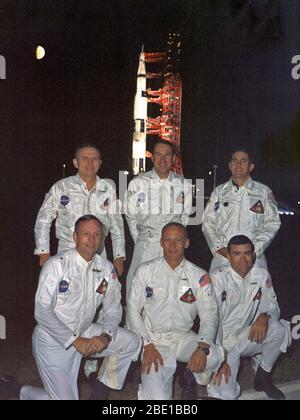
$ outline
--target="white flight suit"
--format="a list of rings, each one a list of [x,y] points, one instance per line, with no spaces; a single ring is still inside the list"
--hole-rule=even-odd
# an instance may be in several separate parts
[[[35,226],[35,235],[36,245],[35,254],[39,255],[41,254],[50,253],[50,228],[53,221],[56,217],[56,236],[59,241],[58,248],[58,252],[65,251],[75,247],[75,243],[72,236],[74,231],[75,223],[80,217],[87,214],[91,214],[97,217],[104,225],[102,251],[104,248],[104,241],[109,232],[111,233],[113,251],[114,259],[125,257],[124,223],[122,218],[120,201],[117,200],[115,191],[112,185],[107,181],[98,177],[94,188],[89,192],[86,185],[77,172],[77,175],[60,180],[54,184],[47,194],[38,214]]]
[[[227,360],[231,370],[228,385],[222,380],[221,386],[209,384],[209,396],[226,400],[236,400],[240,394],[241,389],[238,383],[237,378],[241,357],[251,357],[257,354],[262,353],[260,366],[266,371],[270,373],[281,352],[286,352],[288,347],[291,343],[290,323],[283,320],[279,321],[280,311],[270,275],[267,270],[254,267],[245,279],[241,278],[231,267],[213,271],[211,275],[219,307],[220,324],[217,339],[217,343],[221,345],[228,351]],[[269,327],[266,339],[263,343],[251,342],[248,338],[252,325],[263,312],[269,315]]]
[[[137,268],[141,264],[162,256],[163,252],[160,243],[161,235],[163,227],[171,222],[176,222],[187,226],[192,209],[192,185],[183,177],[171,171],[167,179],[160,179],[155,170],[153,170],[134,178],[129,184],[124,203],[124,212],[135,246],[130,269],[127,276],[126,285],[126,295],[128,299],[132,281]]]
[[[142,382],[138,395],[138,399],[155,400],[170,400],[172,396],[172,384],[173,376],[176,370],[176,361],[188,362],[200,342],[204,342],[210,345],[210,350],[205,371],[199,374],[194,374],[196,380],[199,384],[206,385],[209,381],[213,371],[217,371],[225,357],[222,347],[217,347],[214,342],[218,326],[218,309],[210,277],[204,270],[185,260],[181,264],[175,271],[169,266],[164,258],[160,258],[142,265],[137,270],[132,285],[127,307],[128,324],[130,328],[143,338],[144,346],[152,342],[162,356],[165,366],[160,365],[157,373],[152,365],[150,375],[142,374]],[[200,327],[198,335],[192,331],[193,323],[198,313],[200,320]]]
[[[88,264],[74,249],[50,258],[43,268],[40,277],[35,302],[35,317],[38,323],[33,335],[33,352],[44,387],[44,389],[26,386],[21,389],[21,399],[78,400],[77,378],[82,356],[71,344],[79,337],[88,338],[99,336],[103,331],[113,338],[108,347],[104,351],[92,356],[105,358],[101,370],[99,380],[109,387],[116,389],[121,389],[131,362],[138,357],[140,349],[140,339],[134,333],[118,327],[121,320],[122,310],[120,302],[120,285],[114,268],[112,264],[98,255]],[[91,323],[96,311],[101,303],[100,324]]]
[[[238,187],[231,181],[217,187],[212,194],[204,212],[203,221],[203,232],[211,251],[214,256],[211,266],[211,270],[223,267],[229,265],[229,261],[218,253],[219,250],[227,246],[230,239],[235,236],[240,235],[245,235],[254,243],[257,260],[255,266],[267,269],[267,264],[264,253],[273,240],[281,225],[278,209],[272,192],[268,187],[249,178],[245,186]]]

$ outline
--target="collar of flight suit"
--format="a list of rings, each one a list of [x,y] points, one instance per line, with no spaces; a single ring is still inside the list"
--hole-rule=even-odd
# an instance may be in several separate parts
[[[89,271],[93,265],[95,261],[96,256],[94,256],[92,260],[88,262],[80,255],[76,248],[74,250],[76,262],[84,271]]]
[[[87,191],[90,192],[95,190],[103,193],[107,191],[107,187],[104,183],[104,179],[103,181],[100,177],[96,176],[96,181],[94,187],[93,186],[92,190],[88,191],[85,181],[80,177],[79,173],[78,172],[75,176],[78,183],[80,185]]]
[[[250,271],[245,278],[241,277],[231,266],[229,270],[231,276],[236,283],[240,283],[241,282],[245,283],[250,280],[252,271],[251,269]]]
[[[184,268],[186,261],[185,257],[182,262],[174,269],[172,269],[172,268],[167,262],[165,258],[163,256],[163,260],[162,258],[164,264],[171,273],[177,273],[182,269]]]
[[[250,192],[253,190],[254,186],[254,182],[252,178],[250,177],[249,177],[245,185],[241,187],[237,188],[239,189],[244,188]],[[235,188],[238,186],[233,182],[232,177],[229,182],[229,187],[230,185],[231,189]]]
[[[173,171],[170,171],[168,178],[167,178],[163,180],[162,180],[156,172],[154,168],[153,168],[151,172],[150,171],[150,176],[153,180],[154,179],[161,181],[167,181],[172,182],[173,178],[174,180],[174,175]]]

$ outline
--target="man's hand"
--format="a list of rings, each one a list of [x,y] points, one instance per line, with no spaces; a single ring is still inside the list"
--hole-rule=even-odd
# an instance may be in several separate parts
[[[269,324],[268,323],[268,315],[266,314],[261,314],[253,324],[250,331],[248,339],[252,342],[261,343],[264,341],[267,335],[268,331]]]
[[[40,267],[42,267],[50,257],[50,254],[48,253],[46,254],[40,254],[39,263]]]
[[[88,353],[88,355],[91,355],[96,353],[100,353],[106,349],[108,347],[109,343],[109,342],[105,336],[101,335],[99,336],[95,336],[90,339],[86,349]]]
[[[108,347],[109,343],[105,337],[103,336],[95,336],[89,339],[87,338],[78,337],[72,344],[79,353],[86,357],[92,355],[96,353],[100,353]]]
[[[226,384],[228,384],[229,377],[231,376],[231,372],[230,367],[226,362],[224,362],[218,372],[214,374],[213,378],[212,380],[214,385],[216,385],[220,386],[222,381],[222,377],[224,376],[225,385]]]
[[[90,339],[79,337],[73,342],[72,346],[78,351],[78,352],[84,356],[88,356],[89,355],[87,349],[87,347],[90,341]]]
[[[220,249],[216,252],[225,258],[228,259],[228,252],[226,247]]]
[[[153,344],[152,343],[147,345],[144,347],[143,360],[142,358],[141,373],[144,374],[149,374],[151,369],[152,364],[154,364],[155,368],[155,372],[158,372],[159,368],[159,363],[162,367],[164,365],[162,356],[161,355],[157,350]]]
[[[192,355],[186,367],[188,369],[195,373],[199,373],[204,371],[206,366],[207,360],[207,356],[204,351],[198,348],[197,348]],[[202,348],[203,347],[209,348],[209,346],[203,344]]]
[[[116,270],[119,277],[122,276],[122,275],[124,271],[124,263],[123,258],[118,258],[114,260],[114,266]]]

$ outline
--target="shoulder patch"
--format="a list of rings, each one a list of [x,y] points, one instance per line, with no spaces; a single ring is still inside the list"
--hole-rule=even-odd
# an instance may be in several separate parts
[[[118,276],[117,275],[116,269],[114,267],[111,272],[112,279],[117,279]]]
[[[152,298],[153,294],[153,289],[151,287],[147,286],[145,289],[145,295],[147,299]]]
[[[201,288],[202,288],[210,284],[212,284],[212,282],[211,278],[209,274],[204,274],[206,275],[203,275],[199,281],[199,284]]]
[[[70,198],[66,195],[62,195],[60,198],[60,204],[64,206],[67,206],[69,204],[70,200]]]
[[[59,282],[59,293],[66,293],[69,289],[69,285],[68,281],[67,281],[63,279]]]

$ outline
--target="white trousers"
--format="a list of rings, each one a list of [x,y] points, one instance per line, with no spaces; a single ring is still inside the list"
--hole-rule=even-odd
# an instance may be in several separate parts
[[[219,254],[215,254],[213,258],[211,263],[210,272],[211,272],[216,269],[220,270],[221,269],[226,267],[230,265],[230,263],[228,259]],[[262,268],[268,270],[266,258],[264,254],[263,256],[256,260],[254,267],[257,268]]]
[[[82,356],[73,346],[66,350],[41,328],[37,326],[33,335],[33,352],[42,381],[45,389],[25,386],[21,389],[21,400],[79,400],[78,394],[77,381]],[[104,359],[99,380],[109,387],[118,390],[122,388],[128,370],[132,361],[138,358],[141,344],[140,340],[136,334],[122,328],[118,328],[116,337],[103,352],[95,354],[95,357],[103,357]],[[102,330],[101,326],[97,324],[92,324],[81,337],[90,338],[101,334]]]
[[[129,295],[132,282],[136,271],[139,266],[144,263],[163,256],[163,250],[160,244],[160,240],[150,240],[152,241],[140,240],[138,239],[135,245],[132,259],[129,271],[128,272],[126,282],[126,300],[128,300]]]
[[[172,391],[173,377],[176,370],[177,361],[187,363],[198,346],[198,335],[191,331],[182,335],[170,336],[169,339],[163,336],[161,340],[153,341],[156,348],[162,356],[164,362],[163,366],[159,365],[159,369],[156,373],[153,365],[149,375],[142,373],[142,383],[139,388],[138,397],[139,400],[172,400]],[[207,385],[213,373],[219,369],[224,359],[224,349],[213,344],[210,348],[210,353],[207,360],[206,370],[202,373],[194,374],[196,380],[199,385]]]
[[[266,340],[262,343],[251,342],[248,338],[251,327],[247,327],[240,335],[238,341],[232,350],[228,353],[227,362],[231,370],[231,376],[229,377],[228,384],[226,384],[223,378],[220,386],[211,384],[208,385],[208,396],[224,400],[237,400],[241,392],[241,388],[237,380],[241,357],[251,357],[261,353],[261,361],[260,365],[266,372],[271,372],[274,364],[282,351],[286,351],[287,345],[289,341],[290,331],[288,327],[280,322],[271,320]]]

